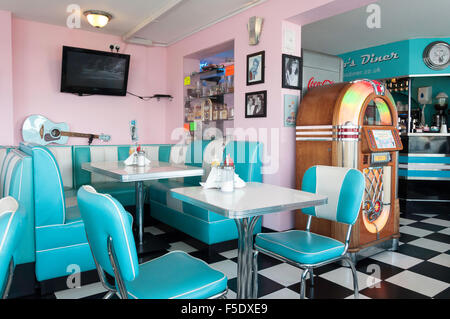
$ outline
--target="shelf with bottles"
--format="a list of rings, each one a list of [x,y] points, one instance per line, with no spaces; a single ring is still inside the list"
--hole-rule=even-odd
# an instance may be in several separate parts
[[[213,70],[190,74],[190,84],[185,86],[186,87],[185,98],[188,100],[192,100],[198,98],[207,98],[230,93],[234,93],[234,74],[231,72],[227,73],[223,68],[213,69]]]
[[[407,77],[403,78],[394,78],[387,80],[386,81],[386,86],[388,90],[392,93],[400,93],[407,94],[409,90],[409,79],[410,78]]]
[[[185,122],[202,121],[202,122],[219,121],[230,120],[234,120],[234,108],[231,104],[230,106],[222,100],[220,102],[209,99],[197,99],[198,103],[186,102],[185,107]]]

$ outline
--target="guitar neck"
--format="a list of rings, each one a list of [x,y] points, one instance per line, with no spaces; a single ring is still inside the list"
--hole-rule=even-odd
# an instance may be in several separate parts
[[[60,134],[62,136],[74,137],[95,138],[99,138],[99,135],[91,134],[81,133],[73,132],[69,132],[61,131]]]

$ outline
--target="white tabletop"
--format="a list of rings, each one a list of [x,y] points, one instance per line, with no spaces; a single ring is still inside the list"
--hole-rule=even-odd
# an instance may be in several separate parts
[[[236,189],[231,193],[225,193],[218,189],[204,189],[200,186],[196,187],[190,187],[176,188],[171,190],[171,195],[175,198],[205,209],[219,214],[229,218],[240,218],[256,216],[271,213],[297,209],[326,204],[328,200],[326,196],[310,193],[288,188],[267,184],[253,182],[248,184],[245,188]]]
[[[205,173],[204,172],[202,167],[189,166],[156,161],[152,161],[149,166],[142,167],[135,165],[126,166],[123,161],[118,161],[116,162],[87,162],[82,164],[82,168],[90,172],[107,176],[122,182],[131,182],[151,180],[182,177],[201,176]]]

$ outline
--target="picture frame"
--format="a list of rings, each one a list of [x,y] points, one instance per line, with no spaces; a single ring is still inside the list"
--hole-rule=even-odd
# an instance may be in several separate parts
[[[296,122],[297,114],[300,98],[300,96],[298,95],[285,94],[284,97],[284,126],[287,127],[294,127],[296,126]]]
[[[286,54],[282,54],[282,88],[301,90],[302,86],[302,58],[300,57]]]
[[[267,117],[267,91],[257,91],[255,92],[249,92],[245,94],[245,118],[256,118]]]
[[[252,85],[264,83],[265,69],[265,51],[261,51],[248,55],[247,56],[247,66],[246,70],[247,70],[246,82],[247,86]]]

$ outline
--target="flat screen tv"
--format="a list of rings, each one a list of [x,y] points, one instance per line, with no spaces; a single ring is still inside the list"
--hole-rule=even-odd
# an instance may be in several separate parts
[[[85,94],[117,95],[122,96],[126,96],[128,78],[130,55],[108,52],[63,46],[61,84],[61,92],[75,93],[80,95]]]

